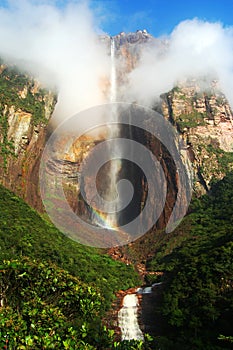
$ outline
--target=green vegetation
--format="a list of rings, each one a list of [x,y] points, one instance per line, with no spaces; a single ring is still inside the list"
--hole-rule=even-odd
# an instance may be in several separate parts
[[[101,319],[114,297],[114,292],[121,289],[125,289],[139,284],[138,276],[132,267],[113,260],[108,256],[93,248],[82,246],[63,235],[50,223],[42,219],[40,215],[12,193],[0,186],[0,251],[1,271],[0,290],[1,295],[0,322],[0,335],[1,349],[8,340],[9,349],[100,349],[114,348],[118,349],[119,343],[115,342],[114,347],[113,331],[107,329],[101,325]],[[124,349],[133,349],[129,343]],[[137,349],[144,349],[144,346]]]
[[[8,133],[8,119],[6,115],[5,116],[1,107],[0,108],[0,135],[1,133],[0,142],[0,157],[2,157],[3,161],[3,165],[6,170],[7,164],[7,162],[9,155],[15,156],[14,147],[14,143],[13,141],[9,141],[8,138],[7,131]]]
[[[178,126],[180,132],[183,132],[185,128],[193,128],[199,126],[204,126],[205,124],[204,118],[206,117],[204,113],[197,112],[196,110],[192,110],[194,111],[191,113],[182,114],[180,115],[178,120],[176,120],[176,122]]]
[[[184,238],[179,240],[176,245],[171,248],[172,240],[165,240],[157,250],[155,257],[149,262],[149,268],[153,271],[164,271],[163,279],[164,283],[163,300],[161,311],[166,320],[167,326],[165,334],[168,341],[164,349],[231,349],[233,310],[233,231],[232,227],[233,221],[233,207],[232,203],[233,193],[233,174],[229,174],[221,181],[213,186],[210,195],[193,201],[192,211],[172,236],[180,236]],[[186,234],[183,233],[187,229]]]
[[[45,117],[45,100],[46,90],[42,89],[38,89],[34,94],[33,90],[35,83],[33,79],[22,73],[14,66],[5,66],[1,59],[0,62],[1,66],[0,83],[0,156],[3,160],[4,168],[6,168],[9,155],[14,156],[14,141],[8,139],[8,120],[9,108],[14,107],[15,111],[21,111],[32,114],[32,121],[33,125],[37,125],[41,123],[46,124],[49,122]],[[20,93],[25,89],[25,93],[23,97],[20,97]]]
[[[206,143],[200,142],[196,150],[198,157],[201,161],[198,169],[199,173],[206,179],[210,178],[210,184],[216,182],[225,175],[233,171],[233,152],[227,152],[221,149],[217,140],[210,138],[206,140]]]
[[[171,93],[174,93],[172,94],[177,93],[182,93],[182,89],[178,86],[176,86],[172,88]]]
[[[42,262],[26,258],[19,260],[4,261],[0,266],[1,272],[1,304],[3,305],[0,309],[0,343],[1,349],[30,349],[34,350],[49,349],[86,350],[104,349],[129,350],[152,350],[153,339],[149,336],[145,336],[145,342],[139,341],[130,341],[118,342],[114,340],[114,332],[101,325],[102,306],[104,299],[96,287],[84,283],[64,270],[50,263]]]
[[[108,255],[102,254],[96,249],[78,244],[62,234],[50,223],[42,219],[40,215],[23,201],[1,186],[0,187],[0,205],[1,209],[0,216],[0,260],[9,259],[15,259],[26,256],[32,258],[51,262],[77,276],[83,281],[98,286],[105,296],[105,302],[109,305],[114,293],[112,292],[121,289],[126,289],[139,283],[137,275],[133,268],[122,263],[112,260]]]
[[[0,334],[1,348],[3,348],[7,340],[9,348],[26,349],[54,349],[61,348],[60,344],[65,349],[94,349],[88,345],[87,336],[88,338],[87,329],[95,325],[101,306],[101,297],[95,288],[89,286],[72,276],[67,272],[49,264],[27,259],[19,260],[6,261],[0,266],[2,278],[1,279],[2,301],[4,306],[0,312]]]
[[[231,152],[226,152],[214,145],[210,144],[206,146],[205,146],[209,155],[210,159],[214,154],[216,157],[216,159],[219,165],[219,168],[226,173],[229,173],[233,168],[233,153]]]
[[[45,117],[45,104],[44,97],[47,92],[43,89],[39,89],[37,93],[32,93],[32,89],[35,83],[32,78],[30,78],[26,75],[21,73],[15,66],[9,66],[4,69],[0,75],[0,105],[2,112],[7,104],[8,107],[15,106],[15,111],[20,109],[25,112],[31,113],[33,116],[33,121],[34,125],[41,123],[47,124],[48,121]],[[25,94],[25,98],[21,98],[19,94],[25,87],[27,89],[27,93]]]

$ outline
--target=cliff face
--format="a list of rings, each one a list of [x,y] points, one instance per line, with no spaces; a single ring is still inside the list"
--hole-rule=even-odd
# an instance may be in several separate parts
[[[43,210],[38,187],[40,158],[44,148],[47,130],[47,125],[53,111],[56,100],[55,95],[41,88],[38,82],[27,76],[21,73],[14,67],[1,64],[0,87],[0,162],[0,180],[3,185],[13,191],[38,210]]]
[[[162,110],[164,115],[172,124],[176,126],[183,138],[187,147],[188,156],[192,164],[194,175],[194,189],[198,195],[205,193],[209,188],[210,182],[223,178],[226,173],[233,169],[233,115],[228,102],[225,97],[218,88],[216,80],[207,86],[204,90],[200,88],[200,82],[193,80],[180,84],[171,91],[162,96]]]
[[[194,190],[198,196],[209,190],[210,182],[222,178],[231,168],[233,163],[232,150],[233,145],[232,126],[232,112],[226,99],[219,89],[216,81],[209,83],[202,81],[189,80],[178,84],[176,88],[163,94],[160,101],[155,108],[176,127],[184,141],[185,147],[182,151],[182,158],[188,172],[194,179]],[[69,202],[72,208],[87,219],[91,220],[91,211],[80,198],[77,200],[79,193],[79,165],[86,156],[92,157],[91,150],[99,140],[90,139],[76,140],[67,154],[57,154],[53,161],[52,168],[57,172],[61,172],[64,179],[64,189]],[[135,128],[131,130],[123,130],[122,137],[130,138],[148,147],[160,162],[167,181],[167,194],[164,209],[157,223],[158,228],[164,227],[168,221],[175,204],[179,187],[175,165],[170,154],[156,138],[141,129]],[[126,73],[131,71],[135,66],[145,45],[149,45],[154,39],[146,31],[139,31],[134,34],[128,34],[122,33],[114,38],[116,50],[115,54],[119,64],[117,72],[118,86],[122,85],[127,77]],[[120,216],[120,225],[125,224],[125,219],[136,217],[144,206],[147,199],[147,184],[144,175],[129,164],[125,164],[125,169],[120,172],[119,176],[128,178],[134,186],[136,203]],[[92,188],[93,178],[87,179],[85,190],[88,198],[92,198]],[[102,194],[107,180],[104,174],[98,180],[97,186]],[[156,122],[152,117],[144,121],[145,125],[152,125]],[[188,201],[186,193],[182,191],[181,195],[184,206]],[[102,39],[110,46],[110,37],[103,37]],[[153,213],[147,212],[147,219],[149,223]],[[149,208],[154,209],[154,203],[150,203]],[[154,177],[154,184],[158,176],[155,172]],[[160,46],[164,43],[156,43]]]
[[[224,177],[227,172],[233,170],[233,114],[230,106],[224,95],[219,89],[217,81],[209,81],[205,78],[197,80],[191,79],[182,82],[178,82],[176,87],[170,91],[164,93],[156,104],[155,109],[160,113],[175,126],[182,137],[187,148],[184,157],[189,172],[191,172],[194,180],[194,190],[197,195],[204,194],[210,187],[210,183]],[[121,86],[127,79],[127,74],[136,67],[142,50],[151,45],[156,45],[158,49],[163,50],[166,46],[166,42],[157,40],[144,30],[127,34],[123,32],[114,37],[116,48],[116,56],[119,62],[118,73],[118,77],[119,91]],[[148,147],[153,151],[153,145]],[[144,135],[145,140],[148,137]]]
[[[57,100],[53,94],[40,88],[38,82],[19,72],[15,68],[0,64],[0,107],[1,111],[0,128],[0,159],[1,163],[0,174],[1,183],[22,197],[30,204],[38,210],[43,210],[38,187],[38,177],[40,160],[48,134],[47,125]],[[233,118],[231,109],[225,97],[219,90],[216,81],[209,84],[194,80],[190,80],[178,84],[173,90],[164,93],[155,108],[176,127],[184,141],[186,148],[183,152],[183,159],[186,164],[188,172],[192,173],[194,180],[194,189],[198,195],[205,193],[209,188],[211,181],[221,179],[233,166]],[[73,210],[90,217],[90,213],[84,202],[77,199],[80,187],[79,180],[79,166],[84,158],[91,155],[91,149],[104,138],[98,140],[84,136],[82,139],[74,141],[68,153],[64,154],[57,152],[48,164],[50,171],[60,173],[64,180],[64,190],[67,198]],[[125,137],[132,138],[150,149],[160,162],[168,184],[168,191],[163,212],[159,219],[157,226],[162,228],[167,222],[173,209],[178,191],[178,185],[174,163],[171,157],[160,142],[142,130],[136,129],[125,131]],[[144,30],[128,34],[122,32],[114,37],[118,67],[117,77],[119,86],[127,79],[127,75],[137,64],[141,52],[145,46],[153,42],[161,46],[166,45],[154,38]],[[147,197],[147,184],[144,175],[137,170],[133,171],[127,169],[121,171],[122,178],[126,173],[136,190],[137,203],[125,216],[134,216],[144,207]],[[86,186],[87,198],[91,197],[92,179],[88,179],[90,186]],[[105,36],[101,38],[110,48],[110,37]],[[147,125],[153,125],[154,119],[144,120]],[[98,179],[100,188],[104,187],[100,178]],[[146,216],[150,220],[151,212]],[[124,214],[120,220],[124,223]],[[154,208],[152,203],[149,208]]]

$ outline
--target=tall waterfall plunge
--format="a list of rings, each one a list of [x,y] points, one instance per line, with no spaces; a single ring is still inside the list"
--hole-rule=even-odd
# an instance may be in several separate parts
[[[116,55],[115,41],[113,37],[111,39],[111,49],[110,53],[111,57],[111,70],[110,93],[110,102],[114,103],[115,101],[116,103],[117,95],[117,85],[116,68],[116,60],[115,53]]]
[[[108,151],[110,163],[105,174],[106,178],[106,189],[104,193],[105,204],[104,209],[102,214],[97,210],[92,216],[92,221],[99,226],[103,227],[107,229],[117,229],[118,223],[118,205],[120,200],[120,196],[117,190],[116,186],[118,178],[118,175],[121,169],[122,164],[120,155],[120,151],[119,147],[114,146],[110,141]],[[120,137],[120,128],[118,124],[117,125],[118,120],[117,105],[113,103],[117,102],[117,78],[116,55],[115,39],[111,36],[110,47],[111,70],[110,79],[110,88],[109,101],[112,103],[110,107],[109,115],[108,138],[109,140]],[[111,210],[109,209],[111,204]],[[98,219],[101,217],[101,220]]]

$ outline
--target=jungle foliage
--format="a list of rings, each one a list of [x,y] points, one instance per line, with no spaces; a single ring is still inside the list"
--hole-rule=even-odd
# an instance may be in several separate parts
[[[231,325],[233,321],[233,201],[233,173],[226,176],[223,180],[213,185],[210,193],[200,199],[193,200],[190,213],[173,235],[180,235],[186,237],[175,247],[169,248],[170,243],[167,239],[158,249],[155,255],[148,264],[151,271],[159,270],[164,272],[163,302],[161,308],[161,314],[165,317],[167,324],[165,334],[168,340],[166,349],[230,349],[232,345],[232,332]],[[189,229],[184,236],[183,231]]]
[[[0,299],[1,303],[0,312],[0,347],[8,346],[8,349],[103,349],[112,348],[114,342],[116,350],[120,343],[114,341],[113,332],[102,325],[101,319],[105,311],[110,305],[116,291],[121,289],[125,289],[139,284],[138,276],[132,267],[113,260],[101,251],[90,247],[83,246],[71,240],[58,231],[53,225],[45,220],[22,200],[0,185],[0,276]]]

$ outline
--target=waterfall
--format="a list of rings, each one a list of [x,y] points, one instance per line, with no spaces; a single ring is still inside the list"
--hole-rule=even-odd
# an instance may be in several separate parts
[[[138,298],[136,294],[128,294],[124,297],[123,302],[123,306],[120,310],[118,314],[118,323],[121,330],[122,338],[122,340],[129,340],[133,339],[138,340],[143,340],[143,334],[139,326],[138,321]]]
[[[120,197],[116,189],[116,186],[119,172],[121,168],[121,159],[115,159],[111,161],[117,154],[119,158],[119,146],[117,150],[110,144],[108,149],[110,164],[108,171],[104,180],[102,180],[106,182],[106,190],[104,196],[106,201],[105,206],[103,213],[97,210],[92,215],[92,221],[97,225],[105,228],[111,230],[117,229],[118,223],[118,219],[117,206],[119,202]],[[111,69],[110,76],[110,88],[109,101],[113,104],[110,106],[111,110],[109,112],[109,125],[108,138],[111,139],[116,138],[120,136],[120,130],[118,124],[114,125],[113,123],[118,121],[117,105],[113,103],[117,101],[117,81],[116,58],[116,52],[115,41],[113,37],[111,37],[110,48]],[[114,208],[111,204],[111,212],[109,212],[109,204],[107,203],[114,201]],[[101,220],[99,219],[101,216]]]
[[[163,283],[161,282],[156,282],[158,283],[153,283],[151,286],[138,288],[137,290],[137,294],[151,294],[153,292],[153,288],[161,285]]]
[[[111,62],[110,93],[110,102],[112,103],[116,102],[117,96],[117,85],[116,62],[116,54],[115,41],[113,37],[111,37],[111,49],[110,53],[111,57]],[[116,191],[116,185],[118,177],[118,174],[121,168],[121,160],[119,159],[111,161],[109,174],[110,180],[108,191],[108,200],[114,200],[119,195]],[[118,221],[117,208],[117,204],[118,198],[116,202],[115,209],[113,212],[107,215],[106,222],[109,228],[117,227]],[[110,124],[110,132],[109,139],[119,137],[119,129],[118,125],[114,126]],[[110,122],[117,122],[118,120],[117,109],[117,105],[111,105],[111,118]],[[109,153],[111,160],[115,155],[115,149],[110,146]]]
[[[115,50],[116,52],[115,45],[115,41],[113,37],[111,37],[111,49],[110,53],[111,59],[111,65],[110,90],[110,102],[114,103],[115,101],[116,103],[117,95],[117,87],[116,70],[116,63]]]

